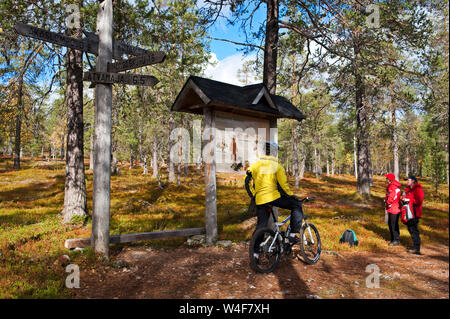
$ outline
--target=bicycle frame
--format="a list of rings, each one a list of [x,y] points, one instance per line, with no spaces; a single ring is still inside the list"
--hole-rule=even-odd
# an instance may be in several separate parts
[[[279,239],[282,243],[283,239],[281,236],[280,228],[284,225],[290,220],[291,216],[288,216],[285,220],[280,223],[276,220],[272,207],[269,207],[269,210],[272,217],[274,221],[275,227],[275,234],[274,238],[269,247],[268,252],[271,252],[274,244],[277,239]],[[312,235],[310,227],[307,227],[310,237],[312,244],[315,244],[314,241],[313,235]],[[304,216],[302,220],[306,225],[309,225],[306,216]],[[260,246],[266,245],[269,239],[268,237],[265,241],[260,244]],[[306,237],[303,233],[304,238],[304,242],[307,242]],[[283,252],[283,245],[281,245],[281,249]],[[302,225],[303,227],[303,222]]]

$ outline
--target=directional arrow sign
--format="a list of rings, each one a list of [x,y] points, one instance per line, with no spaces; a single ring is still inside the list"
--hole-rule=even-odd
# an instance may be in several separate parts
[[[130,74],[119,73],[97,72],[84,72],[83,81],[89,81],[97,83],[115,83],[129,85],[155,86],[159,81],[159,80],[153,76],[146,75]]]
[[[17,33],[26,36],[68,47],[85,52],[87,52],[98,55],[98,44],[99,40],[97,34],[90,32],[84,32],[87,37],[83,39],[78,39],[67,36],[63,34],[49,31],[19,22],[15,26]],[[113,41],[113,58],[117,60],[122,59],[123,54],[127,54],[137,56],[148,54],[152,54],[153,52],[138,47],[132,46],[120,41]]]
[[[127,44],[123,42],[119,41],[113,39],[113,58],[117,60],[121,59],[124,54],[125,54],[137,56],[153,53],[151,51]],[[84,31],[84,33],[87,37],[88,40],[93,42],[97,44],[99,40],[97,35],[95,33],[91,32]]]
[[[114,63],[108,64],[108,72],[118,72],[137,68],[148,65],[159,63],[163,61],[165,57],[165,52],[150,52],[152,53],[139,56],[125,60],[120,60]]]
[[[42,29],[18,22],[15,26],[16,31],[20,34],[26,36],[68,47],[78,50],[95,54],[98,54],[98,43],[93,42],[85,39],[78,39],[74,38],[58,33],[56,33]]]

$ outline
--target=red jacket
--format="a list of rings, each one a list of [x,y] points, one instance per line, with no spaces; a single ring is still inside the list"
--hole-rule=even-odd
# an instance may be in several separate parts
[[[393,214],[399,214],[400,212],[400,200],[401,196],[400,192],[401,192],[400,188],[401,184],[398,181],[394,180],[387,187],[386,192],[385,203],[385,207],[387,212]]]
[[[409,204],[411,209],[414,213],[415,217],[421,218],[422,212],[422,208],[424,193],[421,184],[417,183],[415,183],[411,188],[406,186],[405,191],[406,193],[404,197],[410,199]]]

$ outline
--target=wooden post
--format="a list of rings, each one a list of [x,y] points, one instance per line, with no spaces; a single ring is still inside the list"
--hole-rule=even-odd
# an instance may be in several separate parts
[[[111,119],[112,97],[112,84],[104,83],[96,83],[95,118],[94,174],[93,179],[93,212],[91,244],[95,252],[103,255],[109,259],[110,201],[110,185],[111,163]],[[99,38],[98,57],[96,67],[96,72],[107,72],[107,65],[112,61],[113,47],[113,15],[112,0],[104,0],[99,6],[97,21],[97,26]]]
[[[205,214],[206,242],[209,246],[216,240],[218,235],[217,226],[216,184],[216,173],[215,150],[215,111],[208,107],[203,108],[205,125],[204,128],[204,138],[207,139],[207,144],[204,149],[203,157],[205,162],[205,203],[206,201]]]
[[[278,136],[277,123],[277,119],[271,119],[269,124],[270,126],[270,141],[278,144]],[[268,227],[272,228],[274,231],[276,228],[275,224],[272,219],[273,218],[269,218]],[[277,221],[278,221],[278,207],[273,207],[273,212]]]

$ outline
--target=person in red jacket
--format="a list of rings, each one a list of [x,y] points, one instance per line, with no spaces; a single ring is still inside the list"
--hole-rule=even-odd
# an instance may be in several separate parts
[[[407,251],[410,253],[420,255],[420,243],[421,245],[420,235],[418,227],[419,220],[422,215],[422,208],[424,193],[421,184],[419,184],[416,177],[412,175],[408,175],[407,184],[404,195],[402,196],[402,200],[404,203],[408,203],[414,215],[414,218],[408,221],[406,225],[411,236],[413,243],[413,247]]]
[[[400,245],[400,234],[399,225],[400,207],[401,189],[400,191],[401,184],[395,180],[395,175],[391,173],[384,175],[388,184],[386,191],[385,204],[385,208],[388,215],[388,224],[391,237],[391,242],[388,244],[391,246],[396,246]]]

